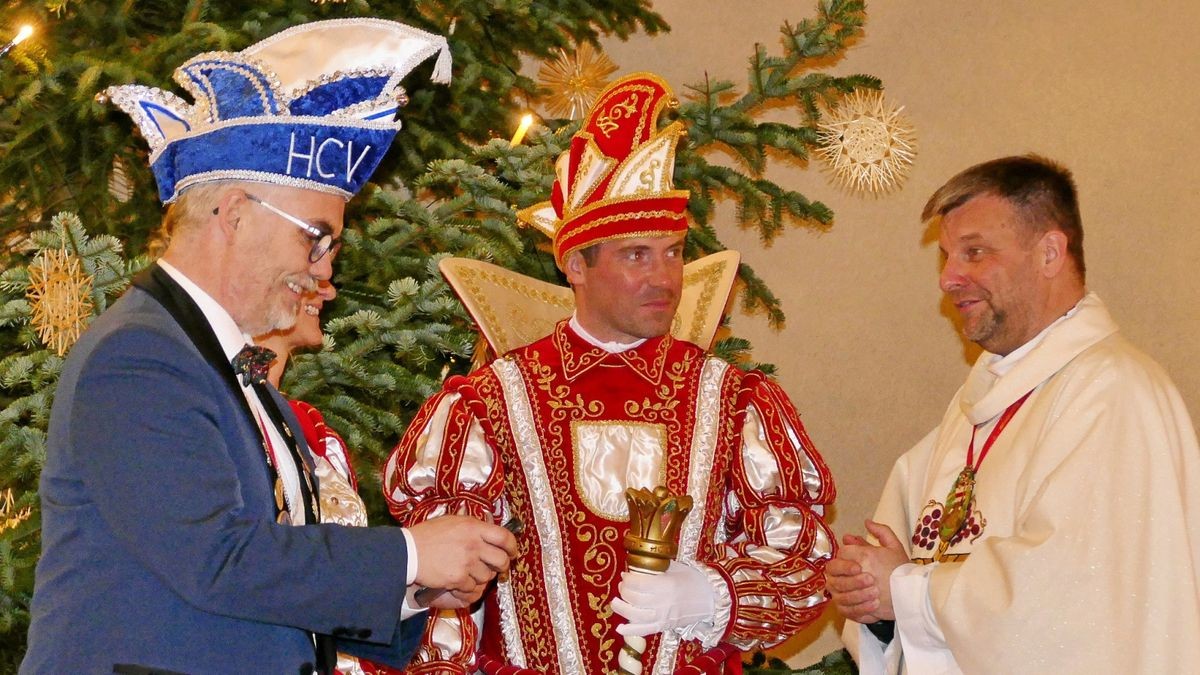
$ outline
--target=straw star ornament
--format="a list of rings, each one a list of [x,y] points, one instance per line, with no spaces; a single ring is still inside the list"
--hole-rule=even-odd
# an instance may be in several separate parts
[[[851,94],[819,124],[818,140],[820,144],[818,152],[839,184],[853,191],[882,194],[892,191],[907,177],[916,153],[916,140],[914,127],[902,113],[904,108],[888,103],[881,92],[857,90]]]
[[[7,488],[0,495],[0,533],[13,529],[28,519],[32,514],[32,506],[25,506],[19,509],[15,507],[15,497],[12,488]]]
[[[597,51],[590,43],[583,43],[573,52],[559,50],[557,59],[543,63],[539,71],[539,83],[553,92],[543,101],[549,116],[577,119],[587,112],[598,95],[610,82],[610,77],[618,68],[603,52]]]
[[[79,260],[67,251],[62,249],[43,251],[29,267],[30,283],[26,294],[32,309],[31,322],[43,343],[61,357],[79,337],[92,313],[93,305],[91,298],[92,279],[84,273]]]

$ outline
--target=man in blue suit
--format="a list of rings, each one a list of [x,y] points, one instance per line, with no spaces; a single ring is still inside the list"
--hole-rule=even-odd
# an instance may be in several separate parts
[[[336,650],[401,667],[415,649],[426,621],[411,593],[418,587],[448,589],[432,605],[461,608],[473,602],[516,551],[513,536],[499,526],[451,514],[411,528],[357,528],[321,523],[312,458],[288,406],[264,378],[270,355],[248,345],[250,336],[291,326],[302,294],[332,275],[331,254],[342,232],[344,204],[371,175],[395,133],[399,80],[413,65],[441,50],[435,77],[448,77],[444,39],[391,22],[359,19],[308,24],[281,33],[236,54],[203,54],[179,68],[175,78],[197,98],[195,107],[168,93],[144,87],[112,87],[110,97],[133,117],[152,146],[151,161],[173,234],[167,252],[80,338],[64,367],[52,409],[46,462],[41,479],[43,554],[38,566],[28,650],[21,673],[332,673]]]

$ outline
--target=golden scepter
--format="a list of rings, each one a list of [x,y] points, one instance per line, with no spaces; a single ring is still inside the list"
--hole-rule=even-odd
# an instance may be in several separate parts
[[[694,504],[689,495],[673,495],[663,486],[657,486],[651,491],[644,488],[627,488],[626,493],[631,527],[624,538],[624,546],[628,555],[628,569],[633,572],[649,574],[659,574],[665,572],[677,554],[679,533],[684,519]],[[642,636],[627,636],[618,657],[618,674],[623,675],[640,675],[643,669],[642,658],[648,641]]]

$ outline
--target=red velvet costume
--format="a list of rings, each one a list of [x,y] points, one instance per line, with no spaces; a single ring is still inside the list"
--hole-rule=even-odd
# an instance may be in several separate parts
[[[509,577],[487,596],[480,653],[487,659],[553,673],[605,673],[614,671],[622,637],[614,631],[618,620],[609,607],[626,561],[621,539],[629,527],[623,489],[664,484],[674,493],[693,495],[695,506],[681,530],[679,559],[704,568],[717,593],[717,615],[708,630],[685,640],[670,631],[649,640],[645,673],[671,673],[721,640],[743,649],[780,642],[814,620],[824,608],[824,565],[836,545],[820,514],[835,496],[832,479],[783,390],[759,372],[743,372],[693,345],[667,336],[651,339],[626,352],[609,353],[586,342],[563,322],[547,337],[503,357],[467,377],[454,377],[421,409],[385,468],[385,488],[394,515],[406,525],[448,512],[464,513],[499,523],[514,515],[526,524]],[[466,610],[431,617],[424,644],[409,672],[475,672],[477,628]]]

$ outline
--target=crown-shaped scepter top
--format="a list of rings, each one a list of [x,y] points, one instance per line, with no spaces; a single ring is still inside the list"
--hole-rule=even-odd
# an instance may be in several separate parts
[[[644,488],[627,488],[626,493],[630,518],[630,529],[623,539],[630,567],[653,572],[665,572],[677,554],[679,533],[684,519],[693,507],[691,496],[671,494],[665,486],[657,486],[652,491]]]
[[[631,571],[655,574],[666,572],[678,551],[678,540],[683,520],[693,507],[692,496],[671,494],[666,487],[659,485],[651,491],[644,488],[627,488],[626,499],[629,507],[630,527],[624,538],[628,564]],[[632,635],[624,637],[622,648],[618,654],[618,664],[617,675],[640,675],[643,671],[642,659],[647,646],[646,637]]]

